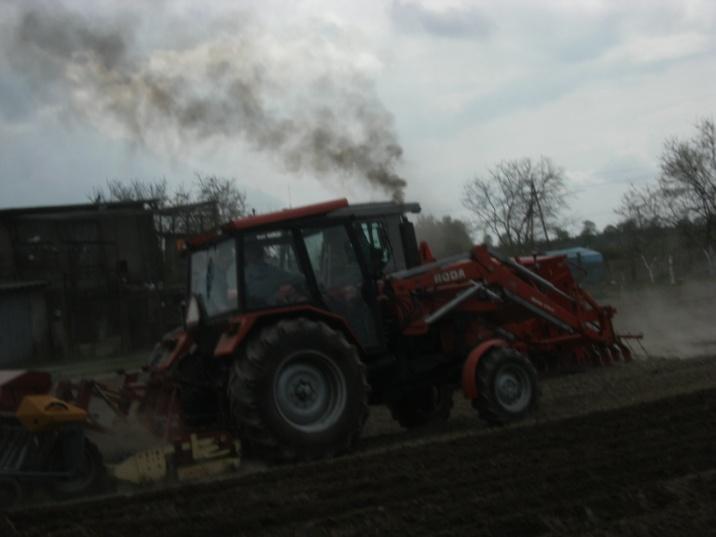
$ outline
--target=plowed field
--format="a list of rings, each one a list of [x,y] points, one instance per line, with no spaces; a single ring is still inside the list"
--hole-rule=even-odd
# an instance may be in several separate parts
[[[0,536],[65,536],[254,535],[258,536],[473,535],[505,536],[590,535],[716,535],[716,360],[709,358],[687,360],[645,360],[543,380],[542,405],[533,420],[507,428],[487,429],[472,415],[468,405],[459,400],[452,420],[440,428],[421,432],[400,433],[381,410],[373,413],[360,449],[350,456],[318,463],[277,467],[192,485],[96,499],[80,503],[41,506],[0,516]]]

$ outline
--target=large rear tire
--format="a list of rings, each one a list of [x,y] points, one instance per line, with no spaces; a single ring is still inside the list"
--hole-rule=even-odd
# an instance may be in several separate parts
[[[364,368],[355,346],[349,343],[341,332],[334,330],[324,323],[303,318],[283,320],[264,328],[248,342],[240,356],[234,362],[229,379],[228,392],[233,419],[238,427],[241,438],[249,453],[276,460],[312,460],[334,456],[350,450],[358,440],[368,413],[368,388]]]
[[[402,398],[389,404],[392,417],[404,428],[411,429],[433,425],[444,422],[448,420],[453,406],[453,387],[446,384],[438,384],[405,394]]]
[[[102,491],[105,485],[106,474],[101,455],[96,445],[85,439],[83,446],[80,462],[75,475],[65,478],[54,480],[50,482],[50,493],[56,499],[61,500],[81,497],[97,493]],[[65,463],[60,460],[59,467],[64,467]]]
[[[536,370],[527,357],[515,349],[504,347],[497,347],[490,350],[479,362],[476,375],[478,398],[472,401],[473,407],[477,409],[481,419],[492,425],[499,425],[520,420],[527,416],[536,406],[539,395],[539,390]]]
[[[2,512],[18,505],[22,499],[22,488],[20,484],[16,479],[10,478],[0,478],[0,512]]]

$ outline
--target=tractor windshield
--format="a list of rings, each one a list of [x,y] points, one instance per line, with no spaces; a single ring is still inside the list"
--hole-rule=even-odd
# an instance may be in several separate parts
[[[228,239],[204,250],[194,252],[191,256],[191,294],[199,296],[202,300],[208,316],[213,317],[237,309],[238,305],[238,294],[235,239]]]

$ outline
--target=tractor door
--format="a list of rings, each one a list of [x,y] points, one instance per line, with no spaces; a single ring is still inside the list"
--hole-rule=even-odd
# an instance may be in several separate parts
[[[360,256],[356,255],[356,248],[345,226],[337,225],[331,227],[306,229],[302,231],[310,264],[316,280],[321,298],[328,309],[344,318],[360,342],[364,349],[374,349],[380,345],[377,327],[377,307],[375,299],[374,283],[360,262]]]
[[[368,266],[369,273],[377,277],[381,277],[385,274],[401,270],[406,268],[404,260],[395,255],[392,246],[392,242],[382,220],[370,220],[356,223],[355,227],[358,235],[358,239],[369,267]]]

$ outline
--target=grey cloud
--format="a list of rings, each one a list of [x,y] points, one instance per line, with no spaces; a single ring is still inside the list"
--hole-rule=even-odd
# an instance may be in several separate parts
[[[581,82],[580,76],[576,74],[547,77],[540,79],[526,79],[517,83],[513,83],[494,92],[480,97],[468,105],[461,115],[464,120],[471,123],[489,121],[526,108],[537,108],[570,92]]]
[[[598,13],[588,15],[579,11],[566,14],[559,12],[543,12],[537,9],[528,15],[531,31],[540,38],[535,42],[557,59],[566,62],[581,62],[596,59],[613,49],[636,37],[663,37],[679,33],[690,32],[712,35],[711,29],[716,21],[716,10],[705,10],[698,19],[688,15],[689,8],[682,3],[648,2],[637,3],[624,2],[614,4]]]
[[[560,40],[549,41],[548,45],[555,57],[566,62],[582,62],[596,59],[610,49],[618,44],[622,39],[616,27],[605,22],[603,25],[593,26],[574,31],[567,37]]]
[[[27,84],[23,83],[21,80],[0,68],[0,117],[6,121],[11,123],[20,121],[31,116],[33,111],[32,100],[29,95]]]
[[[397,0],[392,3],[390,15],[393,22],[397,27],[406,31],[423,32],[441,37],[456,38],[474,37],[483,38],[490,34],[494,26],[492,21],[483,11],[471,6],[441,10],[434,10],[415,3]]]

